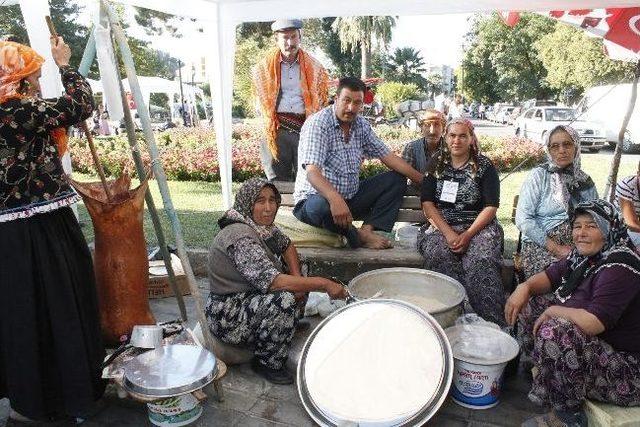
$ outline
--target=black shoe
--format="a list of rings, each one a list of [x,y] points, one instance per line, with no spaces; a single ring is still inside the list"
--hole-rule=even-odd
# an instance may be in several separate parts
[[[294,383],[294,379],[292,375],[287,371],[285,366],[279,369],[273,369],[266,366],[260,363],[257,359],[253,359],[251,365],[253,371],[259,375],[263,377],[268,381],[274,384],[285,385],[289,385]]]

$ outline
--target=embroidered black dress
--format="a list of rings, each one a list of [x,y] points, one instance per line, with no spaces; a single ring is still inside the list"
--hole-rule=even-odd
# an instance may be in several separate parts
[[[84,237],[69,205],[77,201],[78,197],[65,181],[56,146],[50,135],[52,129],[76,124],[90,116],[93,109],[92,92],[86,80],[73,69],[65,66],[61,71],[66,94],[56,99],[12,99],[0,104],[0,398],[8,398],[13,409],[29,418],[40,419],[63,416],[86,416],[95,401],[105,391],[99,367],[105,355],[100,337],[99,316],[92,260]]]

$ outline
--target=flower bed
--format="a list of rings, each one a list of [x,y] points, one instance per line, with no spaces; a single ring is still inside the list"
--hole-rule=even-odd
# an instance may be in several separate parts
[[[196,128],[175,128],[156,134],[156,141],[160,154],[160,158],[168,178],[174,180],[219,181],[220,177],[214,129]],[[234,181],[243,181],[251,177],[263,175],[260,160],[260,142],[262,138],[262,132],[258,124],[234,124],[232,135],[232,177]],[[538,145],[526,139],[515,137],[483,137],[479,138],[482,152],[490,158],[500,172],[508,172],[525,159],[529,158],[524,166],[529,168],[542,160],[543,154]],[[134,170],[127,139],[123,136],[94,138],[106,175],[120,175],[124,169]],[[395,153],[400,154],[404,145],[408,142],[418,137],[417,133],[406,128],[382,125],[375,128],[376,133]],[[74,170],[85,173],[93,173],[95,169],[92,162],[91,154],[85,141],[71,138],[70,143]],[[386,169],[378,160],[365,160],[360,175],[366,177],[376,174]],[[139,143],[145,165],[149,164],[149,157],[144,140],[139,137]]]

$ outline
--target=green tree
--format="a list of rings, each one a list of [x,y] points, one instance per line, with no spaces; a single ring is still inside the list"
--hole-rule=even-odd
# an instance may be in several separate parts
[[[535,47],[547,71],[546,80],[551,87],[563,92],[574,92],[574,95],[578,95],[588,88],[597,85],[617,83],[624,81],[631,81],[635,64],[611,59],[605,55],[602,39],[589,37],[583,31],[561,23],[556,26],[555,31],[544,36],[535,43]]]
[[[395,25],[395,18],[388,16],[362,16],[358,17],[342,17],[335,19],[332,25],[333,31],[338,34],[341,44],[342,51],[350,50],[353,54],[358,46],[361,51],[361,72],[360,74],[362,78],[370,77],[371,73],[371,55],[374,41],[385,48],[391,40],[392,33],[392,29]]]
[[[58,33],[62,36],[72,50],[71,64],[75,66],[79,65],[89,34],[89,28],[79,23],[79,15],[82,9],[77,3],[69,0],[49,0],[51,17]],[[178,62],[167,53],[149,48],[149,43],[139,39],[129,37],[128,41],[133,55],[137,70],[140,75],[148,75],[169,78],[173,77]],[[28,45],[29,41],[21,11],[18,5],[3,7],[0,16],[0,35],[10,35],[17,41]],[[97,62],[94,63],[89,76],[96,78],[98,74]],[[116,7],[116,12],[122,16],[124,10],[120,7]],[[120,71],[124,76],[124,69]]]
[[[360,74],[361,64],[361,51],[359,46],[355,46],[353,50],[343,50],[340,38],[332,29],[333,23],[338,19],[332,16],[327,18],[305,20],[302,34],[302,41],[303,47],[310,48],[315,47],[321,50],[331,60],[332,66],[329,71],[331,75],[336,77],[355,76]]]
[[[519,22],[513,29],[505,25],[497,14],[488,17],[476,16],[472,23],[472,28],[466,39],[468,47],[463,61],[464,79],[464,92],[468,97],[485,102],[492,102],[496,100],[521,100],[531,98],[544,98],[553,95],[554,91],[545,80],[547,72],[535,48],[535,43],[545,35],[554,31],[556,23],[551,19],[534,14],[523,13]]]
[[[426,76],[426,91],[432,98],[436,95],[443,92],[443,78],[441,74],[436,73],[432,73]]]
[[[396,48],[393,54],[389,56],[387,63],[386,75],[387,79],[407,84],[412,83],[421,89],[426,91],[428,84],[426,78],[421,74],[426,72],[425,63],[420,53],[411,47]]]
[[[380,98],[385,110],[385,114],[389,119],[397,116],[395,109],[397,104],[405,100],[419,98],[421,94],[419,89],[414,83],[407,84],[396,82],[385,82],[377,86],[377,94]]]
[[[262,58],[272,46],[260,46],[259,41],[255,38],[249,38],[237,44],[235,59],[233,96],[233,109],[234,115],[245,117],[253,117],[255,114],[255,101],[252,84],[252,70],[258,58]]]
[[[74,2],[67,0],[49,0],[51,17],[57,32],[65,41],[70,47],[72,51],[71,64],[78,65],[85,47],[88,34],[88,28],[78,23],[78,19],[81,8]],[[29,44],[29,40],[24,21],[19,5],[0,7],[0,36],[5,37],[10,36],[12,40],[25,44]]]

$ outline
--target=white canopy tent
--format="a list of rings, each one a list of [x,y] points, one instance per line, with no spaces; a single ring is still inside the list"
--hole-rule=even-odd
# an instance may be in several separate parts
[[[136,0],[114,0],[122,3],[137,6],[175,15],[198,19],[211,25],[203,25],[211,47],[208,58],[211,79],[210,83],[213,96],[213,110],[218,150],[223,198],[226,208],[232,205],[231,182],[231,116],[236,26],[243,22],[269,21],[282,18],[309,18],[331,16],[400,15],[426,15],[502,11],[538,11],[617,7],[637,7],[637,0],[483,0],[452,2],[448,0],[352,0],[348,2],[340,0]],[[28,0],[19,0],[23,5]],[[41,32],[47,28],[38,28]],[[90,3],[96,0],[85,0]]]

